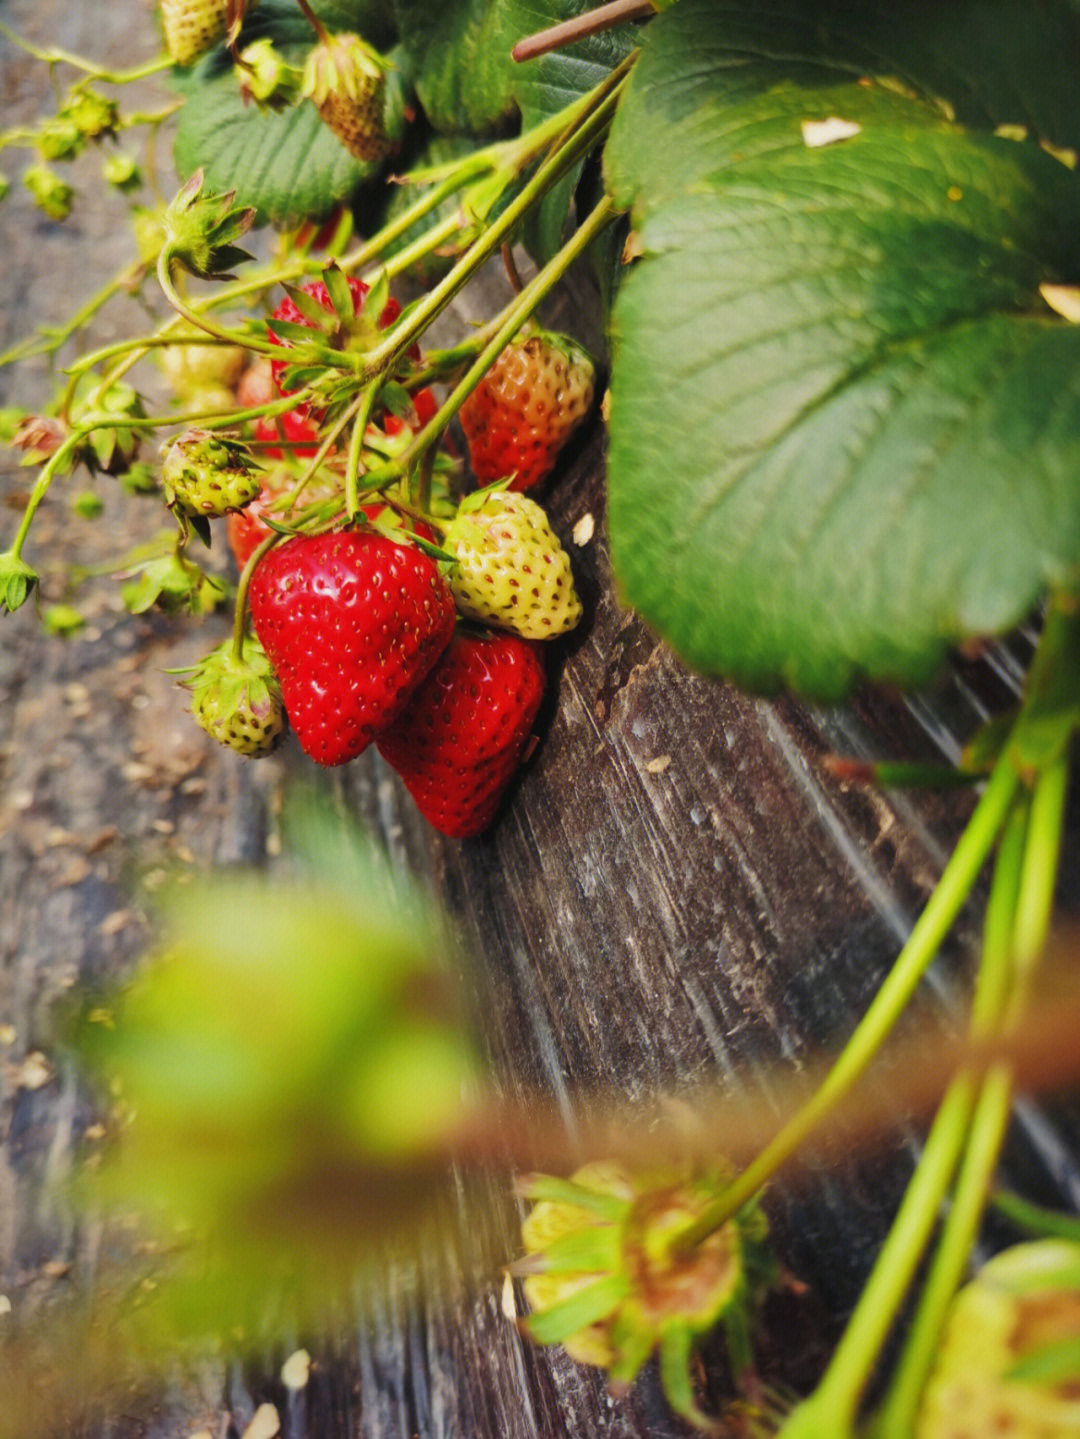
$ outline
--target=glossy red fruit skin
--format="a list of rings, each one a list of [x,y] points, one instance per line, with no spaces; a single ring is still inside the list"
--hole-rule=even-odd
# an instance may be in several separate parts
[[[438,663],[395,720],[375,738],[377,750],[399,774],[421,813],[436,830],[455,839],[478,835],[491,824],[504,793],[519,765],[545,691],[545,669],[537,646],[509,633],[457,631]]]
[[[302,748],[314,761],[327,766],[342,764],[362,753],[377,733],[392,721],[437,661],[454,632],[455,614],[452,596],[434,562],[413,545],[397,543],[373,531],[358,530],[292,538],[270,551],[255,569],[248,597],[253,627],[277,675],[290,724]]]

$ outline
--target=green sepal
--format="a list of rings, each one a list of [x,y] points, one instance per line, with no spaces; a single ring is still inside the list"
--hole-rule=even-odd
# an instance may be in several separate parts
[[[204,515],[189,515],[187,517],[190,528],[208,550],[212,545],[212,528],[208,517]]]
[[[630,1280],[621,1274],[609,1274],[586,1285],[544,1311],[530,1315],[523,1323],[526,1331],[533,1340],[541,1344],[561,1344],[580,1331],[604,1319],[616,1309],[630,1290]]]
[[[1007,1381],[1022,1381],[1045,1385],[1054,1385],[1074,1381],[1080,1372],[1080,1336],[1073,1336],[1040,1346],[1011,1367],[1004,1376]]]
[[[650,1333],[629,1321],[625,1314],[618,1314],[612,1324],[609,1337],[614,1357],[608,1367],[608,1378],[615,1386],[632,1384],[640,1371],[653,1353],[653,1338]]]
[[[1080,596],[1057,594],[1048,601],[1042,635],[1028,674],[1023,707],[1009,740],[1010,759],[1022,773],[1038,773],[1048,767],[1063,751],[1080,725]]]
[[[484,487],[478,489],[471,492],[462,499],[458,507],[458,513],[467,514],[482,509],[488,498],[493,495],[506,491],[515,478],[512,474],[501,478]]]
[[[233,266],[253,257],[231,243],[252,228],[256,213],[254,208],[233,208],[234,190],[220,195],[201,193],[204,179],[202,170],[198,168],[169,204],[164,217],[165,243],[171,257],[201,279],[234,279],[227,271]]]
[[[438,562],[450,564],[457,564],[456,558],[445,550],[425,539],[411,530],[404,531],[413,544],[427,556]]]
[[[615,1224],[591,1224],[583,1228],[570,1231],[551,1241],[531,1260],[524,1261],[536,1272],[550,1274],[568,1273],[613,1272],[618,1269],[621,1259],[621,1232]]]
[[[225,598],[225,587],[221,580],[204,572],[190,562],[183,561],[173,553],[147,562],[142,568],[138,578],[124,586],[122,593],[125,605],[132,614],[144,613],[156,604],[167,613],[171,614],[186,610],[197,615],[211,613]]]
[[[677,1323],[664,1334],[660,1343],[659,1362],[661,1385],[667,1400],[674,1412],[696,1428],[716,1432],[716,1425],[697,1407],[692,1388],[690,1366],[694,1338],[686,1326]]]
[[[378,327],[380,318],[390,298],[390,285],[387,270],[382,268],[364,296],[358,313],[374,327]]]
[[[276,318],[272,322],[273,332],[281,338],[310,341],[312,327],[329,335],[335,327],[334,315],[311,294],[299,286],[288,282],[282,282],[282,288],[295,305],[298,311],[310,321],[308,325]],[[351,299],[350,307],[343,319],[352,318]]]
[[[626,1216],[629,1206],[626,1198],[594,1190],[570,1180],[543,1174],[523,1177],[516,1186],[518,1195],[535,1203],[544,1201],[575,1206],[613,1222],[619,1221]]]
[[[20,608],[39,581],[39,575],[22,559],[10,551],[0,554],[0,609],[5,609],[10,613]]]
[[[335,315],[342,326],[347,327],[354,319],[354,306],[352,294],[347,277],[337,264],[332,262],[326,266],[322,272],[322,278]],[[319,306],[323,311],[324,320],[326,316],[325,307]]]

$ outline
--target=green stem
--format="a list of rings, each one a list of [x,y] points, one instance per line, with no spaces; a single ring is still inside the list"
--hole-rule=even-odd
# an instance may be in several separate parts
[[[47,65],[66,64],[85,73],[89,76],[105,83],[120,85],[143,79],[171,68],[173,63],[167,55],[160,56],[151,61],[127,71],[113,71],[59,48],[44,50],[25,40],[7,26],[0,22],[0,33],[18,48]]]
[[[175,256],[167,245],[159,254],[157,266],[157,277],[168,302],[177,313],[195,327],[228,344],[240,346],[281,359],[283,347],[275,342],[264,340],[246,331],[242,335],[218,325],[206,315],[189,306],[176,289],[171,276],[171,266]],[[309,359],[324,363],[340,363],[342,355],[322,347],[303,346],[290,349],[290,360],[296,362]]]
[[[246,620],[247,598],[252,577],[257,566],[266,553],[283,539],[281,535],[274,533],[262,541],[249,557],[239,577],[234,609],[234,618],[232,636],[232,656],[238,663],[242,662],[246,629]]]
[[[362,377],[373,378],[391,366],[449,304],[472,276],[498,251],[528,211],[597,140],[610,123],[617,100],[616,89],[586,119],[570,140],[544,162],[515,198],[447,274],[389,333],[388,338],[368,352]]]
[[[377,260],[386,247],[417,224],[444,200],[468,183],[495,167],[488,158],[490,151],[480,151],[462,160],[458,169],[435,185],[402,213],[359,247],[339,261],[340,267],[347,272],[366,266]],[[450,234],[458,229],[461,221],[454,216]]]
[[[798,1407],[780,1433],[787,1439],[800,1439],[809,1434],[836,1436],[851,1434],[862,1391],[896,1313],[903,1302],[926,1245],[937,1221],[940,1204],[952,1179],[965,1142],[974,1098],[974,1081],[970,1075],[961,1075],[953,1082],[938,1111],[918,1165],[868,1281],[849,1320],[825,1376],[810,1398]]]
[[[347,461],[345,481],[346,512],[349,520],[354,519],[359,508],[358,481],[363,442],[372,411],[378,386],[371,383],[357,399],[355,406],[357,417],[353,425]]]
[[[80,428],[71,433],[48,460],[37,477],[25,507],[9,553],[16,559],[21,558],[21,551],[28,535],[36,510],[46,495],[55,476],[71,454],[75,451],[89,433],[88,429]]]
[[[406,272],[460,232],[461,228],[461,217],[455,214],[444,218],[409,245],[387,260],[384,268],[389,278]]]
[[[984,970],[987,982],[976,995],[973,1029],[988,1033],[1022,1008],[1032,966],[1046,941],[1051,918],[1053,894],[1060,856],[1068,766],[1061,756],[1040,775],[1025,814],[1007,828],[997,868],[1004,871],[1000,904],[988,907]],[[914,1430],[915,1418],[949,1308],[964,1273],[980,1223],[1010,1115],[1013,1087],[1010,1070],[997,1067],[987,1075],[973,1121],[963,1168],[919,1306],[877,1428],[877,1439],[903,1439]]]
[[[805,1142],[836,1104],[855,1084],[888,1036],[970,894],[979,873],[996,840],[1018,787],[1019,778],[1007,759],[999,760],[971,817],[934,890],[884,983],[820,1087],[754,1160],[681,1239],[689,1250],[737,1212]]]
[[[1013,1006],[1023,1004],[1031,971],[1045,944],[1049,930],[1060,854],[1069,769],[1067,755],[1062,753],[1040,774],[1032,796],[1028,843],[1021,877],[1013,940],[1017,972]]]
[[[996,1069],[985,1078],[971,1124],[971,1130],[954,1197],[920,1301],[875,1429],[875,1439],[904,1439],[912,1433],[924,1383],[935,1354],[941,1327],[970,1253],[1010,1110],[1011,1083],[1007,1069]],[[1014,976],[1013,935],[1029,829],[1027,803],[1017,803],[1009,815],[1000,845],[984,922],[983,950],[971,1020],[972,1035],[987,1035],[999,1026],[1008,1004]]]
[[[574,261],[614,217],[613,201],[605,195],[567,243],[507,307],[499,324],[473,363],[433,417],[417,434],[399,459],[405,469],[437,439],[456,412],[480,382],[492,362],[522,325],[535,311],[545,297]]]
[[[971,1121],[964,1158],[935,1256],[921,1295],[918,1309],[885,1405],[873,1430],[875,1439],[909,1439],[915,1431],[915,1422],[925,1383],[935,1359],[944,1322],[970,1256],[1009,1121],[1013,1092],[1012,1074],[1008,1068],[994,1068],[987,1073]]]
[[[1001,1190],[992,1195],[990,1202],[993,1208],[1017,1226],[1035,1235],[1062,1237],[1080,1245],[1080,1217],[1065,1214],[1033,1204],[1013,1192]]]

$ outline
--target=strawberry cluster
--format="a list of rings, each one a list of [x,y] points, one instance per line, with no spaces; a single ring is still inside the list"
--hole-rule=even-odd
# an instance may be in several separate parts
[[[546,687],[542,642],[568,632],[582,617],[568,557],[540,505],[519,490],[542,479],[592,399],[592,368],[563,341],[534,330],[511,345],[470,400],[484,409],[485,424],[463,423],[476,477],[499,480],[454,504],[445,495],[428,525],[391,485],[347,515],[342,484],[343,455],[323,438],[340,405],[300,350],[310,335],[333,351],[369,351],[402,314],[397,300],[330,269],[327,278],[289,291],[269,320],[268,333],[280,352],[254,362],[239,379],[236,397],[241,408],[275,408],[252,424],[251,443],[269,467],[257,467],[244,447],[195,430],[175,441],[164,467],[172,505],[192,517],[224,516],[229,546],[247,581],[246,601],[253,633],[238,652],[227,649],[188,680],[196,719],[217,738],[250,756],[265,753],[278,741],[284,721],[261,722],[268,705],[286,718],[303,751],[319,765],[340,766],[372,745],[397,772],[421,812],[442,834],[473,836],[488,828],[528,746]],[[439,410],[431,388],[408,384],[422,361],[417,345],[406,349],[396,381],[366,421],[364,452],[374,465],[408,445]],[[259,723],[252,719],[252,694],[257,692]]]

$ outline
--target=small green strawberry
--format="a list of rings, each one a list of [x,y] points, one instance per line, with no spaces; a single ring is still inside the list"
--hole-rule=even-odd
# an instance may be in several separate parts
[[[116,101],[85,86],[76,86],[71,89],[59,112],[61,118],[74,124],[78,132],[84,139],[93,140],[115,135],[120,123],[120,114]]]
[[[170,57],[176,65],[187,66],[226,35],[229,0],[161,0],[161,16],[166,46]]]
[[[362,161],[374,161],[381,157],[386,147],[383,107],[387,61],[356,34],[325,35],[309,54],[305,67],[301,94],[313,101],[321,118],[352,155]]]
[[[186,672],[191,676],[182,683],[192,692],[191,710],[198,724],[217,741],[249,757],[268,755],[276,746],[285,728],[284,710],[279,685],[264,651],[255,639],[247,638],[240,656],[235,653],[232,639],[226,641]]]
[[[604,1367],[615,1384],[630,1384],[653,1353],[659,1352],[662,1384],[671,1406],[695,1426],[714,1428],[696,1406],[689,1377],[694,1342],[723,1323],[736,1379],[744,1382],[752,1371],[751,1327],[776,1267],[766,1246],[767,1224],[754,1201],[684,1254],[678,1242],[731,1179],[724,1165],[698,1168],[683,1164],[632,1172],[608,1161],[584,1165],[568,1180],[536,1175],[520,1187],[524,1196],[536,1201],[521,1230],[526,1257],[517,1266],[531,1311],[520,1327],[538,1344],[561,1344],[577,1362]]]
[[[23,174],[23,183],[31,193],[36,204],[50,219],[61,221],[70,214],[74,201],[74,189],[45,163],[34,163],[26,168]]]
[[[173,441],[165,456],[161,477],[169,504],[192,516],[220,516],[243,507],[259,496],[261,485],[260,473],[245,446],[202,429],[190,429]]]
[[[575,590],[569,557],[553,532],[544,510],[527,496],[506,491],[479,492],[466,498],[445,533],[444,547],[457,561],[447,577],[460,614],[511,631],[529,639],[551,639],[572,629],[581,618],[582,607]]]
[[[924,1396],[914,1439],[963,1439],[967,1436],[1009,1435],[1011,1439],[1060,1439],[1080,1433],[1080,1245],[1060,1238],[1015,1245],[989,1260],[956,1297]],[[1065,1362],[1056,1365],[1046,1363],[1057,1355]]]
[[[541,482],[551,471],[561,449],[588,413],[595,393],[595,367],[589,355],[569,338],[529,325],[499,354],[481,381],[460,409],[460,421],[467,439],[471,465],[478,482],[486,484],[514,475],[509,488],[523,491]]]

